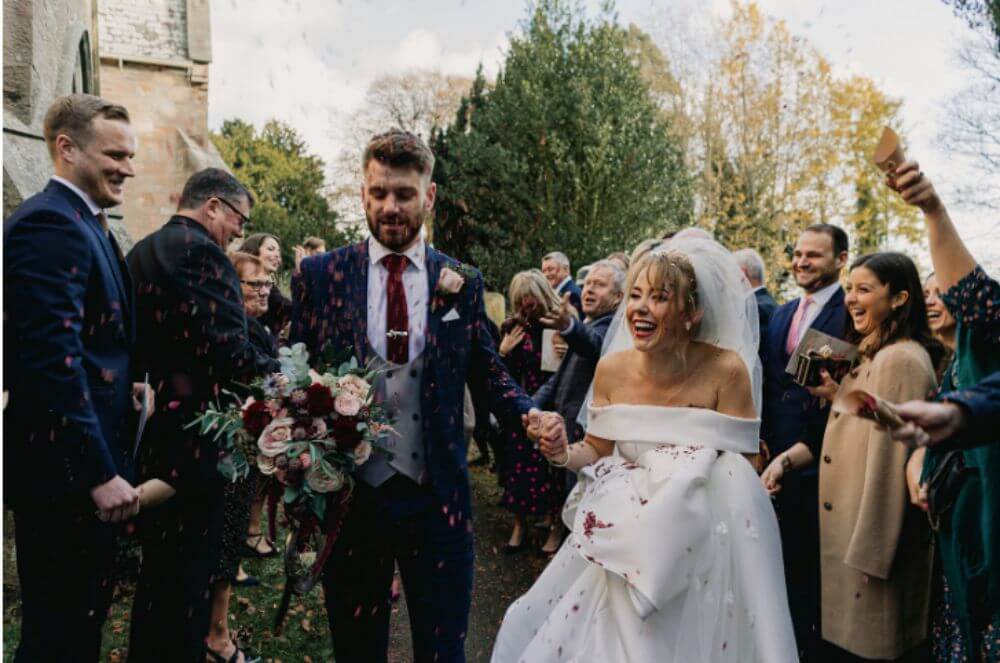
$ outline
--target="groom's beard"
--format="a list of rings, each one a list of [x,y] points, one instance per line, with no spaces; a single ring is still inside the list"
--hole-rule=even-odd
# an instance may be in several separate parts
[[[422,222],[415,219],[411,215],[403,213],[390,216],[382,215],[377,216],[373,219],[367,212],[366,217],[370,232],[382,245],[393,251],[401,252],[410,247],[419,236]],[[423,213],[419,217],[423,219]]]

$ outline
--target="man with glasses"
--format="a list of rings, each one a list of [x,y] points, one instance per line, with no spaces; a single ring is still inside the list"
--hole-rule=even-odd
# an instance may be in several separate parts
[[[150,422],[139,456],[138,471],[141,480],[159,479],[169,485],[174,495],[165,503],[147,511],[140,532],[144,561],[136,592],[129,649],[130,660],[204,660],[210,617],[211,581],[217,567],[222,532],[224,480],[217,470],[218,450],[212,438],[187,427],[194,418],[220,397],[221,391],[234,383],[248,383],[252,376],[278,369],[277,362],[251,343],[239,275],[224,251],[233,237],[242,237],[254,200],[249,191],[228,172],[211,168],[195,173],[184,186],[177,212],[162,228],[137,243],[127,258],[136,289],[137,360],[158,391],[157,401],[165,404]],[[219,653],[230,658],[232,648]]]

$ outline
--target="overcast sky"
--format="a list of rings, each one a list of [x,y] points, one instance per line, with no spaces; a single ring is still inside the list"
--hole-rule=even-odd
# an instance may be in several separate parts
[[[379,75],[418,67],[471,76],[480,62],[492,78],[502,61],[510,32],[517,30],[526,13],[525,4],[516,0],[212,0],[213,58],[209,90],[210,127],[217,128],[225,118],[240,117],[259,126],[272,117],[286,121],[301,131],[312,151],[330,163],[339,151],[343,120],[360,106],[368,84]],[[806,38],[833,63],[836,73],[857,73],[872,78],[881,89],[903,101],[904,134],[909,140],[909,154],[918,155],[924,169],[946,196],[955,183],[972,175],[935,144],[938,123],[950,97],[971,80],[956,61],[955,46],[970,35],[967,26],[940,0],[758,0],[765,13],[786,21],[792,33]],[[653,33],[668,28],[662,7],[685,7],[698,21],[728,14],[729,0],[702,2],[695,0],[618,0],[619,22],[634,23]],[[995,215],[955,208],[962,235],[977,242],[977,254],[996,268],[1000,268],[1000,223]],[[1000,187],[1000,174],[992,174],[982,185]]]

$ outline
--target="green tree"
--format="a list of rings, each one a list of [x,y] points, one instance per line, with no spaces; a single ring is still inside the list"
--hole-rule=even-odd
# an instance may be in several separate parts
[[[234,175],[252,191],[257,201],[251,215],[252,222],[247,233],[267,232],[280,238],[285,268],[292,266],[294,246],[308,236],[316,236],[324,239],[330,249],[353,240],[352,234],[338,228],[338,218],[324,194],[324,163],[319,157],[309,154],[304,141],[294,128],[277,120],[269,121],[259,133],[252,125],[238,119],[224,121],[220,131],[212,134],[212,140]]]
[[[433,131],[432,146],[438,158],[434,176],[440,189],[433,237],[444,251],[480,266],[494,287],[503,288],[516,271],[538,264],[543,253],[553,250],[563,250],[578,267],[618,250],[629,249],[642,239],[690,223],[692,204],[682,153],[637,66],[628,32],[615,24],[608,4],[596,20],[587,20],[580,5],[562,0],[539,0],[519,35],[513,36],[503,69],[490,90],[480,70],[451,127]]]

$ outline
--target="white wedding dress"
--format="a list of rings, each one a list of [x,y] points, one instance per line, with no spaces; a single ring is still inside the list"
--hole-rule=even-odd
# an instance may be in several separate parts
[[[590,408],[590,434],[617,441],[617,453],[584,468],[564,508],[563,519],[572,532],[532,588],[508,608],[491,660],[495,663],[535,662],[696,663],[748,662],[781,663],[798,660],[785,589],[777,523],[768,498],[755,471],[740,453],[757,451],[759,421],[736,418],[704,409],[636,405],[614,405]]]
[[[758,452],[760,419],[741,419],[705,409],[648,405],[615,404],[589,408],[588,434],[616,442],[615,453],[581,469],[562,515],[571,534],[531,589],[508,608],[494,647],[492,663],[786,663],[798,660],[785,587],[779,532],[773,508],[757,474],[742,454]],[[664,248],[688,257],[696,274],[698,307],[703,313],[695,340],[739,353],[747,369],[756,410],[761,411],[761,369],[757,353],[759,328],[754,294],[731,254],[714,240],[684,239]],[[624,320],[625,301],[610,332],[605,354],[634,347]]]

